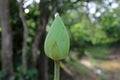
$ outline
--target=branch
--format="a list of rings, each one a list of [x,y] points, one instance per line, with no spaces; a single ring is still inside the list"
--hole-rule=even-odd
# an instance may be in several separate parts
[[[24,77],[25,76],[27,71],[27,63],[26,50],[27,46],[28,32],[28,28],[25,17],[24,18],[23,12],[24,14],[23,9],[23,2],[22,0],[19,4],[19,15],[21,19],[23,25],[24,31],[23,37],[23,41],[22,54],[22,58],[23,72]]]

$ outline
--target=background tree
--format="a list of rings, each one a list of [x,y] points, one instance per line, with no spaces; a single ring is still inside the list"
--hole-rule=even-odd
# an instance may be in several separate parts
[[[2,1],[4,0],[0,0],[0,17],[2,29],[2,61],[1,59],[2,63],[2,67],[4,75],[4,80],[10,80],[8,79],[14,80],[13,72],[13,68],[12,55],[13,54],[12,47],[12,28],[10,22],[10,14],[9,10],[10,12],[9,7],[9,1],[7,0]]]
[[[23,9],[23,0],[19,3],[19,15],[21,19],[23,25],[24,31],[23,35],[24,33],[23,37],[23,42],[22,46],[23,44],[22,51],[22,58],[23,72],[23,76],[26,77],[27,71],[27,57],[26,50],[27,52],[26,48],[27,50],[27,46],[28,32],[28,28],[25,17],[24,18]],[[24,79],[25,79],[25,78],[24,77]]]

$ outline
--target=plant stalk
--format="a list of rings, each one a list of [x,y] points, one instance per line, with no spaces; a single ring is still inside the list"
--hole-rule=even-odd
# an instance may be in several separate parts
[[[60,61],[54,61],[54,80],[60,80]]]

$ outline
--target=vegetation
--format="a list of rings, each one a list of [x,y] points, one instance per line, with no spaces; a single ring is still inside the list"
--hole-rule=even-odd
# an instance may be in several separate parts
[[[49,30],[54,19],[54,15],[57,11],[59,13],[62,19],[65,24],[66,28],[69,33],[70,37],[70,50],[69,57],[68,57],[60,63],[61,69],[63,70],[63,74],[61,74],[61,79],[66,80],[65,78],[65,74],[70,77],[76,74],[77,75],[79,74],[84,76],[90,76],[89,80],[104,80],[107,78],[102,75],[97,75],[97,77],[93,70],[93,73],[89,68],[82,64],[81,64],[79,60],[87,56],[88,61],[92,62],[94,66],[98,68],[100,65],[97,64],[97,60],[96,59],[108,60],[108,56],[114,46],[118,46],[119,49],[120,40],[120,36],[119,38],[120,32],[120,5],[119,7],[120,1],[118,0],[39,0],[0,0],[0,40],[1,41],[0,45],[0,80],[40,80],[38,79],[45,80],[53,80],[53,61],[45,56],[44,47],[44,43],[47,33]],[[70,78],[73,80],[77,80],[75,77],[74,79]],[[55,37],[54,34],[53,37]],[[64,78],[62,78],[63,75]]]

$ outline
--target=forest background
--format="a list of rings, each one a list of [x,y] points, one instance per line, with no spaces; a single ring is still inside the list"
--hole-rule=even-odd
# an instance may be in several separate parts
[[[83,77],[83,73],[85,76],[90,75],[90,76],[89,80],[107,80],[102,77],[101,79],[101,75],[97,75],[87,67],[87,68],[82,64],[77,62],[83,58],[87,59],[86,58],[86,56],[89,62],[90,60],[95,67],[99,67],[99,65],[95,62],[99,59],[103,60],[107,60],[112,58],[119,59],[118,55],[120,52],[120,36],[120,1],[118,0],[39,0],[0,0],[0,34],[1,32],[0,39],[1,43],[0,44],[0,80],[52,80],[53,78],[53,61],[47,58],[44,53],[44,40],[49,29],[54,19],[54,15],[57,11],[58,12],[62,18],[63,22],[64,22],[69,33],[71,39],[70,52],[69,57],[62,61],[61,66],[61,72],[62,80],[67,80],[66,77],[71,79],[68,80],[76,80],[78,79],[74,78],[72,73],[82,75]],[[115,56],[113,55],[117,55],[117,57]]]

